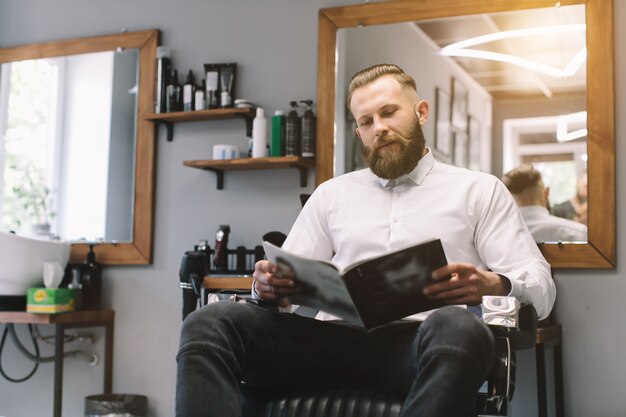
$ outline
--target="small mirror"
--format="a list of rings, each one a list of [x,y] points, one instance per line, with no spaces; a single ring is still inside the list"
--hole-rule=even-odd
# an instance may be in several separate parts
[[[44,43],[0,49],[0,150],[0,176],[2,187],[0,198],[0,228],[28,234],[52,234],[72,242],[72,261],[83,260],[89,243],[98,243],[95,250],[98,262],[105,264],[139,264],[151,262],[154,150],[154,126],[143,118],[153,110],[154,98],[155,53],[158,40],[158,30],[145,31]]]

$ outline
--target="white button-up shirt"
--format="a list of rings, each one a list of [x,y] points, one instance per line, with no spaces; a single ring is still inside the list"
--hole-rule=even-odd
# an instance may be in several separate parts
[[[536,242],[555,242],[559,241],[580,242],[587,242],[587,226],[583,224],[570,220],[551,215],[546,207],[536,206],[525,206],[519,208],[525,222]]]
[[[283,246],[287,251],[318,259],[329,260],[342,268],[364,259],[380,255],[434,238],[440,238],[448,261],[470,263],[481,269],[489,269],[507,277],[511,283],[510,295],[525,303],[533,304],[540,318],[545,318],[551,312],[556,292],[549,265],[543,257],[527,228],[513,199],[504,185],[495,177],[484,173],[471,171],[436,162],[430,149],[412,172],[394,181],[380,179],[368,169],[352,172],[332,179],[320,185],[311,196],[295,222]]]

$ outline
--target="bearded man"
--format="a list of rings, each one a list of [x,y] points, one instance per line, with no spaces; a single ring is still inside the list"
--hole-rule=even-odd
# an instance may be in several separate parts
[[[277,266],[262,260],[255,265],[253,295],[283,307],[279,312],[249,304],[216,303],[190,314],[183,325],[179,354],[176,407],[178,417],[207,416],[238,416],[241,412],[240,384],[279,392],[287,390],[364,387],[395,393],[405,397],[401,416],[469,416],[477,393],[493,362],[493,335],[475,314],[462,307],[481,304],[482,295],[510,295],[534,306],[540,318],[548,317],[556,297],[549,267],[529,233],[511,195],[497,177],[436,162],[425,142],[422,126],[428,120],[429,104],[418,97],[414,79],[394,64],[381,64],[357,72],[349,84],[347,103],[357,123],[356,132],[361,141],[369,168],[339,176],[320,185],[305,204],[282,247],[288,251],[312,258],[328,260],[341,267],[434,238],[440,238],[450,264],[433,272],[435,280],[452,275],[451,280],[439,280],[425,288],[423,294],[451,305],[366,331],[341,321],[320,311],[314,319],[291,314],[288,298],[296,290],[293,277],[277,273]]]

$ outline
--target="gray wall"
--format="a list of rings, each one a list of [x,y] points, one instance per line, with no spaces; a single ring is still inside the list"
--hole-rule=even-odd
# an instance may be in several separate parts
[[[174,142],[167,144],[161,130],[158,145],[154,262],[151,266],[106,268],[104,274],[104,305],[116,309],[114,392],[148,395],[151,416],[173,416],[175,372],[181,305],[177,274],[182,253],[191,248],[198,239],[209,238],[221,223],[232,225],[231,245],[255,245],[269,229],[287,232],[299,209],[298,193],[312,190],[299,188],[298,172],[289,170],[228,173],[225,179],[225,191],[216,191],[214,174],[182,167],[182,160],[209,157],[213,143],[247,143],[241,120],[177,124]],[[29,0],[16,1],[0,0],[0,45],[15,45],[50,40],[153,28],[162,29],[162,44],[172,47],[175,65],[183,75],[189,69],[200,71],[204,62],[239,62],[238,95],[256,101],[269,112],[287,108],[289,99],[315,98],[318,8],[361,3],[361,1],[335,0],[296,1],[290,0],[190,0],[182,1],[148,0],[97,2],[62,0],[52,2]],[[626,380],[621,353],[626,337],[621,315],[626,312],[622,299],[626,285],[621,266],[615,271],[569,271],[556,273],[559,295],[556,314],[564,326],[565,391],[567,416],[577,417],[623,415],[623,390]],[[51,364],[43,364],[33,378],[19,385],[0,380],[0,415],[14,417],[51,414],[53,370]],[[82,416],[84,396],[101,391],[102,364],[92,368],[77,359],[66,360],[63,411],[66,416]],[[535,416],[532,353],[526,352],[519,356],[518,394],[514,404],[516,416]],[[30,366],[9,343],[2,357],[3,368],[15,377],[28,373]],[[626,88],[623,78],[617,78],[617,115],[625,113]],[[626,196],[622,168],[617,167],[618,214]],[[616,48],[616,75],[626,72],[625,50]],[[626,19],[626,2],[615,1],[615,23]],[[626,26],[616,26],[617,45],[626,38]],[[618,117],[617,138],[626,136],[626,125]],[[625,236],[624,224],[618,219],[618,236]],[[43,355],[52,354],[51,346],[42,346]],[[95,350],[102,354],[102,341],[99,337]],[[624,154],[623,145],[618,142],[617,156]],[[619,245],[619,255],[626,255],[624,245]]]

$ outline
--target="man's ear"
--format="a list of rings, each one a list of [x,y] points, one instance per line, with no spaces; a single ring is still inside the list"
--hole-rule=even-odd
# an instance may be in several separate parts
[[[421,125],[425,124],[428,118],[429,112],[429,105],[427,101],[425,100],[421,100],[415,104],[415,113]]]
[[[357,136],[361,141],[362,143],[362,140],[360,132],[358,126],[355,130],[355,132]]]

